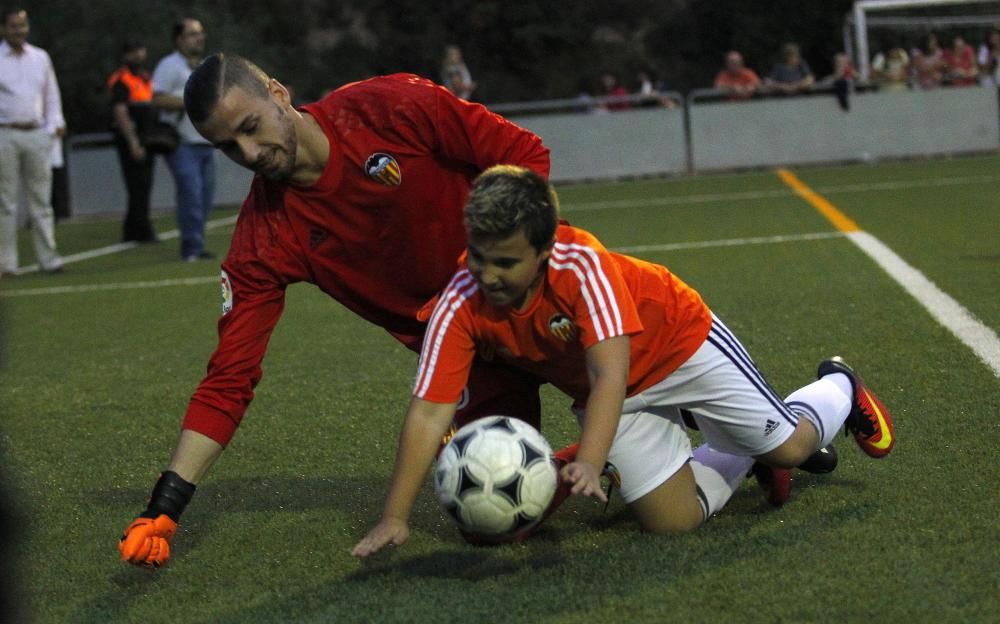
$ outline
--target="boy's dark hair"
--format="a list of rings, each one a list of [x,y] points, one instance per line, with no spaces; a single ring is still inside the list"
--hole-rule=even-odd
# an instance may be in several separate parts
[[[558,222],[558,198],[553,188],[541,176],[527,168],[509,165],[497,165],[486,170],[474,182],[464,210],[466,229],[470,238],[491,240],[506,238],[523,229],[530,244],[539,252],[551,246]]]
[[[218,53],[207,58],[192,72],[186,84],[184,92],[184,103],[187,114],[193,123],[201,123],[210,117],[217,104],[233,86],[238,86],[252,96],[264,98],[268,97],[268,84],[269,78],[265,72],[252,62],[240,56]]]

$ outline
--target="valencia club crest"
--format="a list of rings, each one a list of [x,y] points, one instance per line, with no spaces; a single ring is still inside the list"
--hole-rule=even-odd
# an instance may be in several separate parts
[[[572,322],[570,318],[562,314],[556,314],[549,320],[548,324],[550,332],[556,337],[564,342],[569,342],[573,340],[577,337],[577,328]]]
[[[401,171],[398,163],[395,158],[388,154],[384,153],[374,153],[368,157],[364,166],[365,172],[372,179],[384,185],[391,187],[396,187],[400,185],[401,181]]]

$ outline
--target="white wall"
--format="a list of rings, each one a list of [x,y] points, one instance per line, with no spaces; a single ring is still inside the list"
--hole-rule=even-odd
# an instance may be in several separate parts
[[[555,181],[614,178],[637,175],[682,173],[687,169],[683,109],[678,107],[673,109],[659,108],[648,108],[614,112],[541,115],[511,117],[512,121],[538,134],[552,151],[551,179]]]
[[[67,160],[70,188],[71,214],[75,216],[96,214],[117,213],[124,215],[126,208],[125,185],[114,146],[70,149]],[[240,167],[219,153],[215,151],[216,171],[215,204],[240,204],[246,196],[253,176],[251,172]],[[155,165],[151,204],[152,209],[172,209],[175,205],[175,189],[172,177],[163,157],[157,156]]]
[[[695,104],[690,109],[690,127],[694,170],[710,170],[946,154],[994,150],[1000,147],[1000,117],[996,87],[973,87],[917,91],[854,94],[850,99],[850,111],[842,111],[832,94],[798,98]]]
[[[828,162],[979,152],[1000,149],[1000,113],[997,88],[975,87],[913,92],[862,93],[852,95],[850,111],[842,111],[831,94],[796,98],[688,104],[689,130],[685,130],[685,108],[641,108],[610,113],[569,113],[508,116],[515,122],[537,133],[552,150],[552,180],[559,181],[594,179]],[[125,189],[113,147],[87,148],[70,149],[68,158],[72,214],[125,213]],[[216,152],[217,174],[216,204],[240,204],[246,195],[252,175]],[[152,202],[154,210],[174,207],[174,183],[161,157],[156,164]]]

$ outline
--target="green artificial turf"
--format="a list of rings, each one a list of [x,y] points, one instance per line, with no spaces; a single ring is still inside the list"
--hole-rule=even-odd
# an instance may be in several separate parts
[[[414,512],[410,543],[360,563],[348,551],[378,518],[416,360],[381,329],[366,324],[309,285],[290,287],[284,316],[272,339],[256,398],[230,447],[202,484],[182,520],[169,566],[155,572],[122,565],[115,545],[122,529],[139,513],[172,448],[185,407],[213,350],[220,303],[216,263],[180,263],[175,240],[71,264],[65,275],[25,275],[0,281],[0,398],[2,474],[23,526],[7,542],[4,565],[17,564],[16,597],[31,621],[46,622],[767,622],[994,622],[1000,605],[997,450],[1000,446],[1000,380],[857,247],[844,237],[657,250],[657,245],[835,232],[833,226],[768,172],[560,187],[565,217],[597,234],[610,247],[655,246],[636,255],[665,264],[696,288],[744,342],[776,389],[785,394],[811,381],[819,360],[837,353],[849,358],[890,408],[896,421],[897,447],[886,460],[870,460],[847,438],[839,438],[840,466],[829,476],[794,473],[792,501],[780,510],[769,509],[752,481],[708,524],[684,537],[642,535],[619,499],[607,510],[592,500],[571,500],[525,544],[488,549],[467,547],[437,505],[428,482]],[[1000,328],[1000,179],[992,179],[1000,158],[985,157],[796,170],[796,174],[996,331]],[[56,234],[66,254],[116,243],[118,220],[60,223]],[[544,393],[546,435],[556,448],[572,441],[577,431],[566,400],[548,387]],[[44,294],[31,289],[116,284],[199,277],[196,284]],[[224,253],[231,227],[210,233],[208,247]],[[170,217],[160,218],[159,231],[171,229]]]

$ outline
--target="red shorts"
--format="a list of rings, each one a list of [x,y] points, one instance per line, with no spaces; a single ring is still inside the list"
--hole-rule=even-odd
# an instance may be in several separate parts
[[[530,374],[513,368],[502,363],[487,362],[477,358],[472,365],[466,387],[458,404],[458,408],[454,419],[456,428],[482,417],[497,415],[514,417],[529,423],[537,429],[541,429],[541,410],[539,394],[539,388],[544,382]]]

